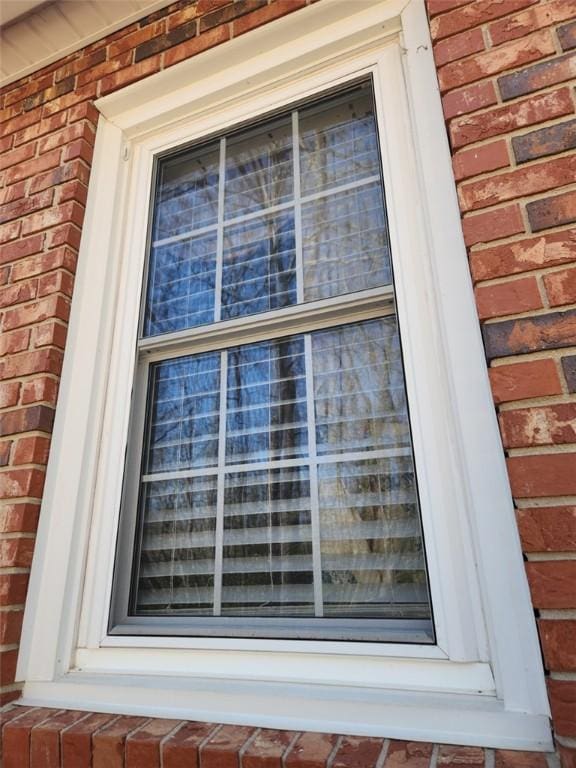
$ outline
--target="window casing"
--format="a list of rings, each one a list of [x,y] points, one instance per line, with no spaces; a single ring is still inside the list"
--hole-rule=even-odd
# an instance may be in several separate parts
[[[324,0],[233,41],[98,101],[101,112],[61,387],[18,668],[28,703],[279,727],[536,749],[551,749],[547,704],[537,640],[472,295],[423,1],[369,0],[361,5]],[[168,637],[146,632],[117,636],[109,633],[110,602],[130,404],[145,402],[145,392],[131,392],[138,380],[135,357],[151,181],[155,158],[171,150],[367,77],[373,77],[382,155],[395,283],[434,620],[435,644],[421,644],[195,636],[175,631]],[[260,315],[215,325],[210,340],[202,328],[168,339],[161,353],[177,355],[193,339],[196,353],[248,343],[262,334]],[[324,300],[316,307],[318,328],[369,320],[382,314],[381,295],[364,295],[361,312],[353,295]],[[264,335],[271,339],[290,321],[292,333],[308,332],[308,307],[299,305],[281,309]]]

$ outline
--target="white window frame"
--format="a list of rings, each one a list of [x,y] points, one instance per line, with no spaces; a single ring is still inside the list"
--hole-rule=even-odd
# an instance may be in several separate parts
[[[469,275],[423,0],[323,0],[99,100],[99,122],[57,413],[32,572],[17,676],[25,682],[23,703],[286,728],[542,750],[552,749],[542,664]],[[437,643],[422,645],[256,639],[108,636],[107,627],[134,368],[154,156],[367,75],[373,76],[400,325]],[[246,337],[262,321],[254,315],[239,322]],[[307,308],[293,307],[295,332]],[[238,322],[221,331],[237,339]]]

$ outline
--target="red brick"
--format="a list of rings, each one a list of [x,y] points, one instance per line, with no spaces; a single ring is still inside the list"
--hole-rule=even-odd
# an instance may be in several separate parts
[[[576,459],[576,452],[517,456],[508,458],[507,462],[513,495],[519,498],[576,495],[576,474],[574,470]],[[572,566],[576,569],[576,560]],[[576,599],[576,591],[573,598]]]
[[[54,270],[60,268],[64,269],[73,274],[76,268],[77,256],[76,251],[64,246],[43,254],[24,259],[13,266],[12,271],[12,279],[14,282]]]
[[[202,768],[240,768],[240,762],[237,753],[254,733],[254,729],[246,726],[223,725],[205,742],[200,751]]]
[[[576,671],[576,620],[552,620],[540,619],[538,622],[540,638],[543,650],[546,668],[556,671]],[[575,511],[575,529],[576,527],[576,509]]]
[[[562,369],[565,377],[569,393],[576,392],[576,355],[569,355],[561,358]]]
[[[556,745],[556,750],[560,758],[560,762],[561,768],[576,768],[576,748],[567,747],[557,742]]]
[[[54,72],[54,79],[56,83],[61,80],[89,69],[92,69],[106,59],[106,49],[103,48],[87,55],[80,54],[78,58],[62,66]]]
[[[509,166],[510,162],[506,143],[503,139],[494,142],[460,152],[453,156],[453,163],[454,173],[456,180],[466,179],[477,175]]]
[[[164,66],[168,67],[184,59],[186,59],[203,51],[227,41],[230,37],[230,32],[228,26],[222,26],[208,31],[197,37],[187,41],[167,51],[164,55]]]
[[[576,222],[576,191],[558,195],[529,203],[526,207],[527,212],[532,231],[536,232],[545,229],[559,226]]]
[[[22,497],[41,498],[45,475],[44,471],[36,468],[28,468],[24,469],[11,469],[0,473],[0,498],[11,498]],[[15,540],[8,540],[8,543]],[[31,541],[25,539],[21,541]],[[27,547],[23,545],[24,549]]]
[[[524,162],[570,150],[576,147],[576,120],[571,120],[563,123],[540,129],[524,135],[512,138],[512,146],[514,155],[518,163]]]
[[[92,738],[93,748],[93,768],[124,768],[124,757],[125,741],[127,736],[146,722],[146,718],[126,716],[121,716],[95,733]]]
[[[10,461],[10,456],[12,445],[12,441],[2,441],[0,444],[0,467],[4,467],[8,465]]]
[[[17,683],[6,688],[0,689],[0,708],[11,703],[14,703],[21,698],[21,687],[16,687]],[[0,755],[1,757],[1,750]]]
[[[555,53],[555,48],[550,31],[546,30],[536,33],[519,41],[514,41],[463,60],[447,64],[438,70],[438,79],[441,93],[483,79],[487,77],[524,64],[535,61]],[[559,82],[558,79],[551,82]]]
[[[10,221],[9,223],[2,226],[0,226],[0,243],[5,243],[15,239],[19,236],[21,228],[21,221]]]
[[[27,568],[31,565],[34,547],[34,539],[18,537],[0,541],[0,567],[7,568],[15,568],[13,567]],[[0,473],[0,498],[4,498],[5,487],[4,478],[9,473]],[[21,486],[16,486],[17,495],[26,495],[26,493],[21,494],[17,492]],[[8,493],[13,489],[8,488]]]
[[[576,737],[576,680],[561,680],[548,678],[547,683],[555,734],[566,737]]]
[[[475,251],[470,254],[470,263],[473,276],[475,280],[484,280],[562,264],[576,260],[576,230],[572,229],[535,238],[524,239],[508,245],[502,245]]]
[[[504,750],[496,750],[495,757],[495,764],[496,768],[547,768],[548,764],[545,755],[541,753]]]
[[[45,118],[79,103],[85,100],[92,99],[96,96],[97,88],[95,83],[91,83],[79,88],[74,91],[51,101],[45,104],[43,108],[42,117]]]
[[[39,108],[24,114],[20,114],[8,120],[3,124],[2,131],[4,136],[14,133],[32,125],[40,121],[42,114],[42,108]]]
[[[306,0],[277,0],[274,4],[257,10],[238,19],[234,20],[233,24],[234,34],[235,37],[276,19],[301,8],[306,5]]]
[[[51,152],[43,153],[39,157],[31,159],[7,170],[6,173],[6,183],[11,184],[21,180],[29,178],[47,170],[57,167],[60,163],[61,149],[56,149]],[[25,147],[30,145],[24,145]]]
[[[47,346],[55,346],[63,350],[65,349],[65,345],[67,334],[67,326],[58,322],[50,322],[36,327],[34,336],[33,345],[36,349]]]
[[[3,308],[27,302],[36,297],[37,293],[37,280],[27,281],[10,285],[0,289],[0,307]]]
[[[252,740],[243,754],[242,763],[242,768],[283,768],[283,763],[282,759],[292,741],[296,736],[295,732],[274,730],[260,729],[256,737]]]
[[[4,574],[0,573],[0,605],[4,606],[9,605],[22,605],[25,600],[29,576],[25,573],[16,573]]]
[[[563,51],[567,51],[576,48],[576,21],[571,23],[557,29],[558,38]]]
[[[98,66],[88,70],[79,75],[78,80],[79,86],[83,86],[94,81],[100,80],[104,77],[116,72],[124,69],[132,64],[133,60],[133,51],[129,50],[119,55],[112,57]],[[145,30],[141,30],[143,33]]]
[[[43,405],[34,405],[27,408],[23,407],[8,411],[3,411],[0,421],[0,436],[5,436],[37,430],[50,433],[52,427],[54,414],[53,409]],[[28,386],[28,381],[24,386],[23,391]]]
[[[61,733],[61,768],[92,768],[92,734],[111,721],[114,715],[90,713],[87,717],[68,728]]]
[[[39,152],[44,152],[52,150],[55,148],[61,148],[78,139],[84,139],[93,145],[95,138],[95,133],[92,124],[80,121],[67,126],[60,130],[52,133],[39,141]]]
[[[59,167],[47,172],[38,175],[30,180],[30,192],[36,192],[56,186],[72,180],[78,180],[86,184],[88,183],[89,175],[89,169],[82,159],[78,158],[67,163],[61,164]]]
[[[0,246],[0,264],[5,263],[13,262],[31,255],[38,253],[43,249],[44,243],[44,233],[39,233],[32,236],[26,237]]]
[[[483,768],[485,761],[484,749],[477,747],[456,746],[448,745],[440,745],[437,760],[437,766],[440,768],[470,768],[474,766],[479,766]]]
[[[77,251],[80,245],[81,230],[76,226],[72,224],[65,224],[50,231],[47,235],[46,242],[46,246],[48,249],[66,245]]]
[[[454,119],[450,125],[450,134],[453,146],[455,148],[513,131],[521,128],[567,115],[573,113],[572,97],[568,88],[562,88],[555,91],[535,96],[512,105],[500,107],[489,111]]]
[[[499,416],[500,425],[504,446],[510,448],[571,443],[576,442],[576,404],[560,404],[550,406],[536,407],[502,412]]]
[[[26,193],[27,186],[27,182],[24,180],[0,190],[0,206],[23,198]]]
[[[0,216],[0,223],[25,216],[36,211],[46,208],[51,205],[53,198],[55,192],[51,189],[47,189],[38,194],[32,194],[25,198],[17,200],[9,204],[3,206]],[[20,228],[20,221],[18,225]]]
[[[572,183],[576,175],[576,155],[544,162],[520,168],[510,172],[500,174],[477,181],[469,182],[460,186],[458,193],[462,210],[474,210],[490,206],[526,195],[530,195],[546,191]]]
[[[508,402],[518,400],[561,394],[562,388],[555,360],[547,359],[498,366],[488,369],[494,399],[496,403]]]
[[[7,334],[3,334],[0,337],[0,357],[10,354],[13,354],[28,349],[30,336],[30,331],[27,329],[23,329]]]
[[[63,127],[66,123],[67,119],[67,115],[64,111],[46,119],[41,120],[28,127],[15,133],[14,138],[14,142],[15,146],[34,140],[39,137]]]
[[[125,763],[125,768],[160,768],[161,764],[160,749],[160,741],[179,725],[180,721],[174,720],[157,718],[150,721],[128,736],[126,740]]]
[[[480,319],[484,319],[515,314],[542,308],[542,301],[535,277],[528,277],[502,283],[477,286],[475,289],[476,303]]]
[[[30,768],[59,768],[61,756],[60,745],[60,731],[72,725],[85,717],[87,713],[71,710],[60,712],[32,729],[30,743]]]
[[[71,298],[73,288],[74,278],[69,272],[62,270],[57,270],[41,276],[38,280],[38,298],[48,295],[59,292]]]
[[[100,113],[91,101],[86,101],[72,106],[68,111],[68,123],[71,124],[79,120],[87,119],[95,126],[97,125],[100,117]]]
[[[504,100],[515,98],[560,83],[573,79],[576,75],[576,54],[567,54],[549,61],[541,63],[514,73],[497,78],[501,95]]]
[[[9,152],[0,155],[0,170],[22,163],[30,158],[34,157],[36,150],[36,145],[32,143],[17,148]]]
[[[331,763],[331,768],[373,768],[377,763],[378,758],[382,751],[384,743],[383,739],[363,737],[345,736],[344,735]]]
[[[534,607],[542,609],[567,609],[576,608],[576,593],[573,587],[576,576],[576,561],[562,560],[553,560],[549,561],[531,561],[525,564]]]
[[[576,506],[559,506],[557,507],[536,507],[517,510],[516,514],[523,550],[527,552],[553,552],[576,551]]]
[[[199,13],[196,5],[189,5],[167,17],[167,32],[198,17]],[[226,0],[227,4],[230,0]]]
[[[59,710],[42,708],[26,710],[21,716],[10,721],[3,729],[3,744],[4,768],[28,768],[30,756],[30,734],[33,727],[55,714]]]
[[[532,317],[501,321],[484,325],[482,329],[486,353],[489,359],[536,351],[573,346],[576,335],[576,310],[568,310],[563,312],[549,313]]]
[[[485,47],[481,29],[473,29],[443,40],[437,43],[434,47],[434,57],[437,68],[438,67],[450,62],[463,58],[478,52],[483,51]]]
[[[428,768],[432,754],[433,745],[428,743],[421,743],[392,740],[389,745],[386,757],[384,764],[384,768]]]
[[[134,56],[135,63],[139,62],[174,46],[182,43],[195,37],[197,33],[197,24],[196,20],[192,20],[175,28],[170,31],[141,44],[135,49]],[[235,7],[239,7],[238,3]]]
[[[80,203],[84,207],[86,206],[88,189],[87,186],[79,181],[69,181],[59,187],[56,191],[55,203],[60,204],[72,200]],[[86,142],[81,143],[86,146]]]
[[[554,272],[544,276],[544,282],[549,301],[552,306],[558,306],[566,304],[576,303],[576,268],[572,268],[556,272]]]
[[[25,382],[22,388],[22,405],[40,402],[45,402],[55,406],[58,392],[58,382],[51,378],[42,377]]]
[[[240,0],[242,2],[228,3],[208,13],[201,15],[199,23],[199,31],[202,33],[210,29],[230,22],[244,14],[251,11],[255,11],[267,5],[266,0]]]
[[[60,350],[50,348],[21,353],[6,359],[0,362],[0,379],[7,379],[20,377],[35,373],[50,373],[59,374],[61,370],[63,355]]]
[[[109,47],[109,58],[114,61],[117,56],[122,60],[127,59],[127,64],[132,63],[132,53],[135,48],[142,43],[155,37],[162,34],[165,30],[165,20],[147,25],[130,33],[125,35],[118,40],[112,43]],[[120,56],[124,53],[124,57]]]
[[[541,4],[523,12],[495,22],[489,26],[489,34],[494,45],[498,45],[505,41],[522,37],[538,29],[550,26],[561,21],[572,18],[574,14],[573,0],[553,0],[552,2]]]
[[[158,54],[136,64],[104,77],[100,82],[101,95],[105,95],[131,83],[135,82],[160,70],[161,56]]]
[[[199,768],[200,763],[198,749],[200,745],[217,726],[210,723],[188,722],[179,728],[162,742],[162,768]]]
[[[70,304],[69,300],[59,294],[55,294],[46,297],[22,307],[17,307],[6,311],[4,315],[2,327],[4,331],[37,323],[50,318],[58,318],[67,322],[69,316]],[[30,370],[29,373],[37,372]]]
[[[465,217],[462,223],[464,239],[467,246],[484,243],[522,233],[526,230],[519,206],[516,204],[470,216]]]
[[[453,35],[463,30],[472,28],[489,21],[521,10],[535,3],[539,0],[474,0],[474,2],[433,19],[430,24],[432,38],[436,40]]]
[[[12,462],[14,466],[26,464],[39,464],[46,465],[50,446],[50,438],[42,436],[23,437],[17,441]]]
[[[21,384],[18,382],[4,382],[0,384],[0,408],[8,408],[14,405],[18,402]]]
[[[17,103],[39,91],[48,88],[53,84],[54,78],[53,74],[50,74],[43,77],[36,77],[20,86],[11,89],[6,94],[4,103],[6,107]]]
[[[70,76],[62,80],[56,84],[25,99],[23,103],[24,112],[30,110],[43,104],[54,100],[57,98],[69,93],[74,90],[74,76]]]
[[[442,101],[444,116],[448,120],[458,116],[470,113],[497,104],[497,98],[493,83],[489,81],[487,82],[477,83],[462,89],[449,92],[442,97]]]
[[[24,235],[28,234],[69,222],[74,223],[78,228],[82,226],[84,215],[84,208],[73,200],[69,202],[36,214],[31,215],[24,220],[22,232]]]
[[[337,740],[336,736],[330,734],[316,733],[303,733],[294,743],[284,760],[285,768],[323,768],[335,745]]]
[[[24,503],[3,504],[0,510],[0,533],[14,533],[19,532],[32,533],[36,532],[39,514],[39,505],[29,502],[22,502]]]

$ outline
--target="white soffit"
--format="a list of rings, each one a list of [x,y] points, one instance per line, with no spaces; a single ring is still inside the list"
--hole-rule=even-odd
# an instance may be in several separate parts
[[[119,29],[172,2],[172,0],[56,0],[49,2],[42,0],[0,0],[0,85],[4,86],[49,64]]]

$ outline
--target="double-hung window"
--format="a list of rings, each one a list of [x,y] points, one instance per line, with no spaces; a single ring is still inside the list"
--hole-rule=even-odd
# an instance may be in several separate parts
[[[276,637],[430,642],[434,639],[394,292],[387,219],[371,78],[356,83],[157,159],[139,348],[138,391],[144,402],[136,404],[124,498],[125,535],[119,539],[114,631]],[[256,315],[257,323],[241,322]]]
[[[541,661],[470,281],[423,0],[321,0],[98,100],[99,122],[52,445],[28,597],[18,671],[25,703],[296,729],[523,748],[551,748]]]

